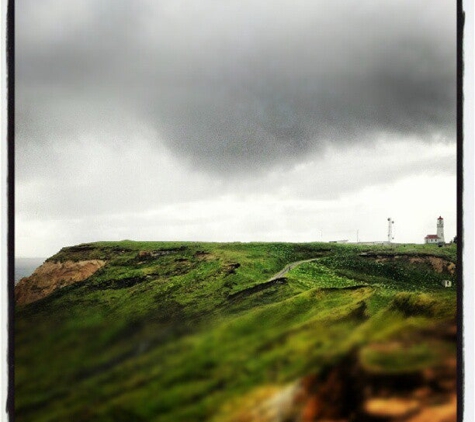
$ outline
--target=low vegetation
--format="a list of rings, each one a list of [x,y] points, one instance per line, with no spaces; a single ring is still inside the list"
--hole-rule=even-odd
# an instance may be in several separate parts
[[[24,306],[17,306],[15,314],[15,420],[40,422],[67,421],[155,421],[166,422],[264,420],[239,418],[238,414],[244,403],[259,401],[312,373],[318,378],[351,354],[366,373],[394,375],[412,373],[440,366],[449,357],[455,357],[455,339],[449,336],[439,337],[439,327],[454,324],[456,316],[456,244],[441,248],[429,245],[369,246],[331,244],[144,242],[123,241],[87,244],[63,249],[48,260],[58,262],[100,259],[107,264],[85,281],[62,288],[45,298]],[[273,282],[271,277],[290,263],[309,259]],[[442,288],[441,280],[452,280],[452,288]]]

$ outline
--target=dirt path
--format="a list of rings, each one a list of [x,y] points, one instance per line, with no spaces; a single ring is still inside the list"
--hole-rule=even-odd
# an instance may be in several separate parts
[[[287,265],[280,271],[271,277],[268,281],[273,281],[282,277],[291,270],[300,265],[304,263],[314,261],[318,259],[319,258],[314,258],[310,259],[299,261],[294,262]]]

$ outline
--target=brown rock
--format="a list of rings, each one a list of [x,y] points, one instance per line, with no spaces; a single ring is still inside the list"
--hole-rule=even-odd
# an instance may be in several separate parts
[[[152,254],[148,251],[139,251],[137,255],[138,258],[148,258],[152,256]]]
[[[456,268],[455,264],[443,258],[434,256],[420,256],[416,257],[412,257],[409,261],[412,263],[428,263],[432,266],[433,270],[439,273],[446,273],[455,274]]]
[[[418,399],[425,399],[431,395],[432,394],[432,390],[428,387],[423,387],[414,391],[414,392],[413,396]]]
[[[432,406],[424,409],[419,413],[413,417],[407,420],[407,422],[456,422],[457,418],[457,403],[456,396],[457,395],[453,394],[448,402],[437,406]]]
[[[36,269],[31,276],[21,279],[15,287],[15,300],[17,304],[22,305],[36,301],[47,296],[56,290],[74,283],[83,281],[88,278],[98,270],[105,265],[105,261],[99,260],[86,260],[84,261],[46,262]]]
[[[419,401],[411,399],[395,398],[390,398],[384,399],[378,398],[374,398],[367,401],[364,406],[365,413],[374,417],[385,418],[398,418],[405,417],[417,411],[420,407]]]

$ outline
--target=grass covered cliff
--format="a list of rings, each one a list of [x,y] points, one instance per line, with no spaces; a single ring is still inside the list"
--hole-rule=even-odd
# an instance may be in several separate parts
[[[333,244],[142,242],[98,242],[65,248],[46,261],[51,264],[97,261],[106,263],[84,280],[68,285],[57,280],[59,288],[30,304],[17,304],[15,315],[15,415],[17,421],[247,421],[378,420],[406,420],[441,406],[453,414],[456,344],[456,244],[441,248],[429,245],[367,246]],[[305,260],[278,278],[272,277],[289,264]],[[445,289],[440,282],[451,279],[455,286]],[[335,404],[327,396],[339,398]]]

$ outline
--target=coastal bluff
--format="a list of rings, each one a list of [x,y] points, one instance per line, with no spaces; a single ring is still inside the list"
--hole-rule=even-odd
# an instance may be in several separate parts
[[[59,289],[77,282],[84,281],[105,265],[106,261],[94,259],[92,260],[56,262],[47,261],[37,268],[31,276],[22,278],[15,287],[15,301],[17,305],[22,305],[34,302],[47,296]]]

